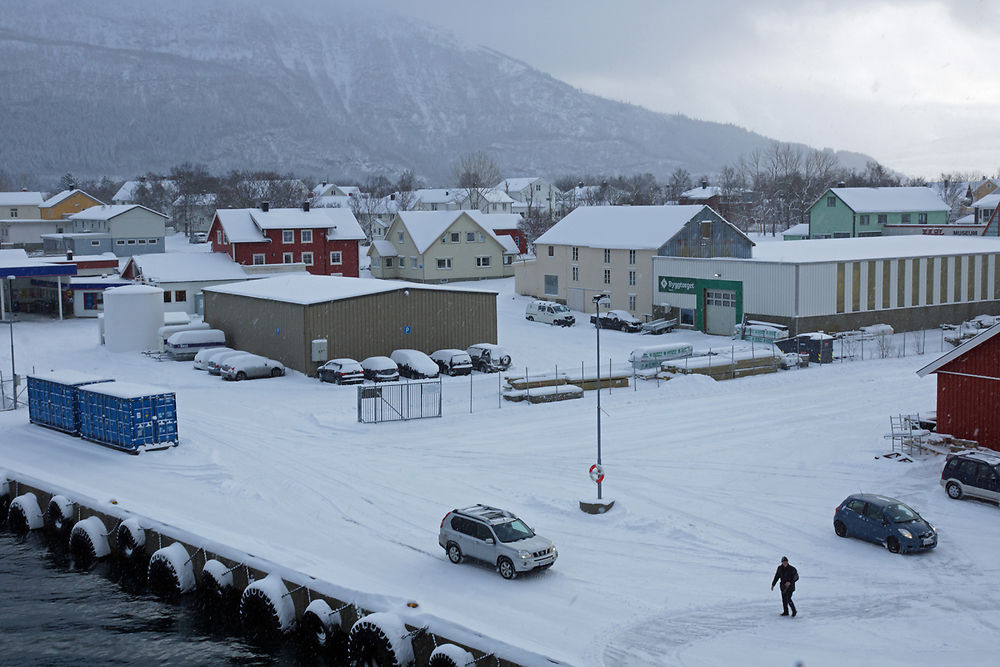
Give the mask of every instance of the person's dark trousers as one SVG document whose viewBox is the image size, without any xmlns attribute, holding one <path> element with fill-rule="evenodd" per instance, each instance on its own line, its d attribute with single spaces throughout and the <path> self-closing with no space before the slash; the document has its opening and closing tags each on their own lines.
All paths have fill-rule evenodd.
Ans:
<svg viewBox="0 0 1000 667">
<path fill-rule="evenodd" d="M 783 612 L 786 616 L 790 609 L 793 616 L 797 613 L 795 606 L 792 600 L 792 595 L 794 591 L 789 587 L 782 587 L 782 596 Z"/>
</svg>

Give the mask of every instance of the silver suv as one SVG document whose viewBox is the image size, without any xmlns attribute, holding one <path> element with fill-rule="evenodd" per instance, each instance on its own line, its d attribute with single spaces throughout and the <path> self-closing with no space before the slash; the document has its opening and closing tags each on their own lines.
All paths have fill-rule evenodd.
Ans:
<svg viewBox="0 0 1000 667">
<path fill-rule="evenodd" d="M 450 561 L 457 564 L 468 558 L 493 564 L 504 579 L 515 579 L 518 573 L 538 569 L 546 569 L 554 563 L 558 555 L 555 545 L 549 540 L 536 534 L 522 521 L 510 512 L 481 504 L 470 507 L 452 510 L 442 519 L 439 535 L 439 544 L 446 552 Z"/>
</svg>

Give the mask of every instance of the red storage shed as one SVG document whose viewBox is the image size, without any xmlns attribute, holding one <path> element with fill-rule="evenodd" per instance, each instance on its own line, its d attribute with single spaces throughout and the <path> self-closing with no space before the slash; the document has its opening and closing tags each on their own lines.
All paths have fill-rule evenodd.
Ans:
<svg viewBox="0 0 1000 667">
<path fill-rule="evenodd" d="M 937 374 L 937 431 L 965 439 L 975 440 L 982 446 L 1000 451 L 1000 342 L 1000 324 L 996 324 L 917 371 L 918 375 Z"/>
</svg>

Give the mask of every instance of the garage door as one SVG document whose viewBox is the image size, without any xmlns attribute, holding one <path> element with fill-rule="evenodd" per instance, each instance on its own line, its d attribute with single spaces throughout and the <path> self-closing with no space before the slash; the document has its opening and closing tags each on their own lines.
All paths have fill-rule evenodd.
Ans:
<svg viewBox="0 0 1000 667">
<path fill-rule="evenodd" d="M 736 292 L 731 290 L 705 290 L 705 332 L 711 334 L 732 336 L 737 319 Z"/>
</svg>

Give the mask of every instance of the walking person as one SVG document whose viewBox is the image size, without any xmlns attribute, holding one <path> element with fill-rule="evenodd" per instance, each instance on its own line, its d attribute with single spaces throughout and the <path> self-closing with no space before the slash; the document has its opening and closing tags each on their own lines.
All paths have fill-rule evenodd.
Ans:
<svg viewBox="0 0 1000 667">
<path fill-rule="evenodd" d="M 783 556 L 772 581 L 771 590 L 773 591 L 775 584 L 780 581 L 780 590 L 782 598 L 783 612 L 780 616 L 788 616 L 791 608 L 791 616 L 795 617 L 797 613 L 796 608 L 792 600 L 792 595 L 795 589 L 795 583 L 798 579 L 798 574 L 796 568 L 790 565 L 786 556 Z"/>
</svg>

